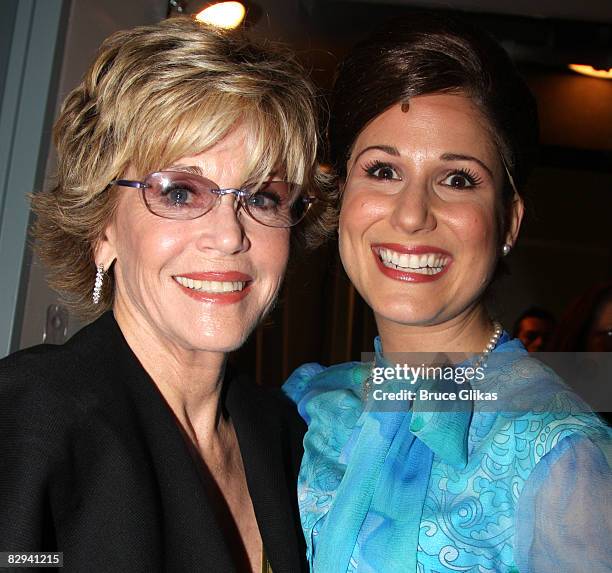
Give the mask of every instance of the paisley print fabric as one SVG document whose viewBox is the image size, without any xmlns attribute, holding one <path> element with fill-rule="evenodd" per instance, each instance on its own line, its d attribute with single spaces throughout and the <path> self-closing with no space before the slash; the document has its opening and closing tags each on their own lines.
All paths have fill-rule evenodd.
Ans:
<svg viewBox="0 0 612 573">
<path fill-rule="evenodd" d="M 371 366 L 353 362 L 325 368 L 317 364 L 303 365 L 287 380 L 284 389 L 310 427 L 304 439 L 305 452 L 299 477 L 299 503 L 311 571 L 318 573 L 458 573 L 612 572 L 612 512 L 611 431 L 596 415 L 588 413 L 546 367 L 528 356 L 518 341 L 511 341 L 505 333 L 494 353 L 506 353 L 487 374 L 487 384 L 506 394 L 510 402 L 538 394 L 540 407 L 532 411 L 495 412 L 474 400 L 467 410 L 431 412 L 416 401 L 408 411 L 379 412 L 363 405 L 360 388 Z M 375 341 L 376 363 L 384 363 L 379 338 Z"/>
</svg>

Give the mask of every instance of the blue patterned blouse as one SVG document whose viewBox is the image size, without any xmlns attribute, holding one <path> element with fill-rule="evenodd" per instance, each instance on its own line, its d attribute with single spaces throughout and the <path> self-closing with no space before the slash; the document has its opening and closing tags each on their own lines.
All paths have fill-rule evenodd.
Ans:
<svg viewBox="0 0 612 573">
<path fill-rule="evenodd" d="M 370 370 L 370 364 L 346 363 L 327 368 L 309 363 L 297 369 L 283 387 L 310 427 L 304 439 L 305 452 L 299 477 L 299 505 L 311 571 L 318 573 L 492 573 L 599 573 L 612 571 L 612 431 L 596 415 L 587 412 L 545 366 L 529 357 L 519 342 L 504 336 L 493 353 L 507 352 L 486 375 L 503 395 L 505 387 L 520 396 L 543 395 L 545 406 L 534 411 L 497 412 L 482 406 L 477 398 L 455 411 L 435 412 L 416 401 L 402 411 L 377 411 L 362 402 L 362 385 Z M 379 339 L 375 339 L 376 363 L 385 364 Z"/>
</svg>

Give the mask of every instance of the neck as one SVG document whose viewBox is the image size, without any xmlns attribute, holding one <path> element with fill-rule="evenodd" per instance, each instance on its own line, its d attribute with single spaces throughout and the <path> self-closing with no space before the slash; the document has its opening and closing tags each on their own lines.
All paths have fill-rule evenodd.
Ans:
<svg viewBox="0 0 612 573">
<path fill-rule="evenodd" d="M 202 443 L 212 443 L 219 438 L 221 433 L 225 433 L 228 422 L 223 418 L 220 400 L 225 369 L 226 355 L 221 352 L 208 352 L 183 348 L 173 341 L 162 337 L 145 317 L 137 316 L 118 300 L 113 309 L 115 318 L 128 344 L 165 399 L 184 431 L 198 449 Z"/>
<path fill-rule="evenodd" d="M 376 321 L 385 354 L 397 352 L 442 352 L 479 353 L 483 351 L 493 332 L 492 323 L 483 305 L 479 304 L 455 317 L 442 323 L 430 325 L 407 325 L 391 321 L 377 315 Z"/>
</svg>

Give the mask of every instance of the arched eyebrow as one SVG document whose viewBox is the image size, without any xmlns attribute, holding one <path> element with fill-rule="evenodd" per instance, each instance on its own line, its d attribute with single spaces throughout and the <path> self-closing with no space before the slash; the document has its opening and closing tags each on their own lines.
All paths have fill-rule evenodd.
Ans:
<svg viewBox="0 0 612 573">
<path fill-rule="evenodd" d="M 493 179 L 494 177 L 491 169 L 482 161 L 476 157 L 462 154 L 446 153 L 440 156 L 440 160 L 451 161 L 471 161 L 476 163 L 488 172 L 489 176 Z"/>
<path fill-rule="evenodd" d="M 396 147 L 387 145 L 372 145 L 363 149 L 354 157 L 355 162 L 360 156 L 368 151 L 373 150 L 378 150 L 393 156 L 399 157 L 401 155 L 399 151 Z"/>
<path fill-rule="evenodd" d="M 198 175 L 203 176 L 203 170 L 198 166 L 188 166 L 180 164 L 176 164 L 169 167 L 164 170 L 167 171 L 181 171 Z"/>
<path fill-rule="evenodd" d="M 182 171 L 199 175 L 204 176 L 203 170 L 198 166 L 188 166 L 181 164 L 172 165 L 165 169 L 167 171 Z M 271 173 L 267 175 L 264 179 L 275 180 L 285 180 L 284 170 L 280 168 L 275 168 Z"/>
</svg>

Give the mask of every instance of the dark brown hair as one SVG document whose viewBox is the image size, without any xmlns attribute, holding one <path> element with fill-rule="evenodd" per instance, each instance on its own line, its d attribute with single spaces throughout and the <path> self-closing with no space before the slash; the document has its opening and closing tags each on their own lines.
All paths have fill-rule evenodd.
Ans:
<svg viewBox="0 0 612 573">
<path fill-rule="evenodd" d="M 437 93 L 458 93 L 467 95 L 479 108 L 489 121 L 493 138 L 518 190 L 524 185 L 536 154 L 538 135 L 538 120 L 535 99 L 500 45 L 486 34 L 457 17 L 430 13 L 420 13 L 394 22 L 355 46 L 338 70 L 332 95 L 329 134 L 330 158 L 337 176 L 342 180 L 346 175 L 346 163 L 354 141 L 370 121 L 395 104 L 408 101 L 414 96 Z M 503 191 L 506 206 L 514 193 L 509 179 Z"/>
</svg>

